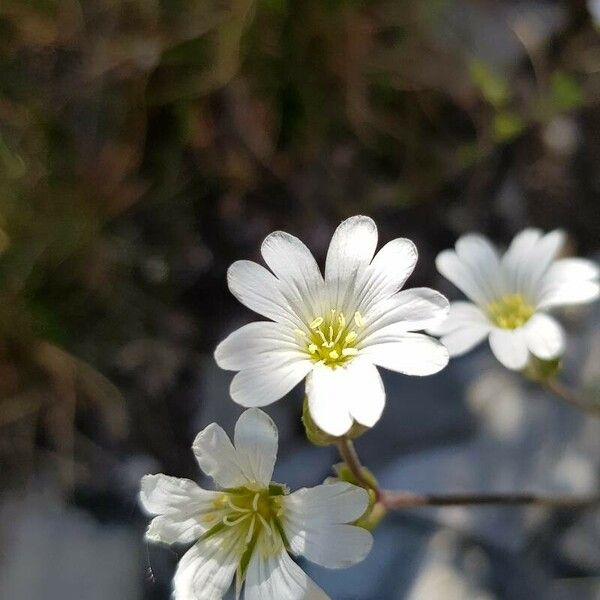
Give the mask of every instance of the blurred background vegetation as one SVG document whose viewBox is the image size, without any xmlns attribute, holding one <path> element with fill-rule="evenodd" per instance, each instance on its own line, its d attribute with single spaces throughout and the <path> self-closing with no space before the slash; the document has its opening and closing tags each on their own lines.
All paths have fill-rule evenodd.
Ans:
<svg viewBox="0 0 600 600">
<path fill-rule="evenodd" d="M 225 269 L 236 258 L 257 258 L 260 239 L 277 227 L 297 234 L 322 257 L 336 221 L 359 211 L 377 218 L 384 241 L 401 235 L 415 240 L 422 256 L 412 285 L 430 284 L 434 281 L 433 257 L 464 231 L 478 229 L 504 244 L 521 226 L 566 227 L 575 250 L 585 255 L 600 251 L 600 38 L 594 18 L 600 11 L 595 1 L 379 0 L 2 0 L 0 7 L 0 484 L 4 490 L 22 486 L 41 474 L 58 483 L 65 494 L 98 505 L 98 494 L 112 495 L 113 465 L 127 455 L 141 451 L 159 458 L 166 473 L 191 472 L 189 417 L 201 408 L 199 369 L 240 311 L 226 289 Z"/>
</svg>

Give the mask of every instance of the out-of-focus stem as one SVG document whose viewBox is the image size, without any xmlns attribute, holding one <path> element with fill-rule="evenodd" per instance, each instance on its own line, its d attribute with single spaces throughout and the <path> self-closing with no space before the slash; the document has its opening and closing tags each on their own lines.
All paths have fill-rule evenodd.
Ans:
<svg viewBox="0 0 600 600">
<path fill-rule="evenodd" d="M 600 408 L 596 406 L 586 404 L 579 399 L 575 393 L 555 378 L 550 378 L 543 381 L 542 385 L 556 396 L 579 409 L 597 417 L 600 417 Z"/>
<path fill-rule="evenodd" d="M 388 510 L 398 510 L 410 508 L 429 506 L 474 506 L 507 505 L 536 506 L 559 509 L 584 508 L 600 506 L 600 495 L 585 497 L 553 496 L 545 496 L 533 494 L 419 494 L 381 490 L 380 495 L 380 500 Z"/>
<path fill-rule="evenodd" d="M 351 440 L 347 438 L 340 438 L 337 445 L 341 457 L 353 475 L 357 483 L 367 489 L 371 489 L 375 492 L 378 505 L 387 510 L 399 510 L 422 507 L 435 506 L 535 506 L 556 509 L 576 509 L 600 507 L 600 495 L 596 495 L 584 497 L 564 496 L 548 496 L 530 493 L 486 494 L 475 493 L 463 494 L 420 494 L 402 491 L 384 490 L 365 477 L 365 472 Z"/>
</svg>

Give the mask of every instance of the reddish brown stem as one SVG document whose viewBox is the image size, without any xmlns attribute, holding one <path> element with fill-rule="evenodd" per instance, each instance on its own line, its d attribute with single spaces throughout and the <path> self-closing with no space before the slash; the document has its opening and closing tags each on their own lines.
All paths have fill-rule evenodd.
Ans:
<svg viewBox="0 0 600 600">
<path fill-rule="evenodd" d="M 410 508 L 429 506 L 479 506 L 502 505 L 538 506 L 552 508 L 582 508 L 600 506 L 600 495 L 585 497 L 553 496 L 544 496 L 533 494 L 417 494 L 406 492 L 380 490 L 380 500 L 388 510 L 398 510 Z"/>
<path fill-rule="evenodd" d="M 546 496 L 528 493 L 503 494 L 499 493 L 489 494 L 420 494 L 380 489 L 365 477 L 362 465 L 351 440 L 347 438 L 341 438 L 337 444 L 340 455 L 359 485 L 367 489 L 373 489 L 379 504 L 388 510 L 400 510 L 419 507 L 436 506 L 535 506 L 558 509 L 574 509 L 600 507 L 600 494 L 586 497 L 558 496 Z"/>
</svg>

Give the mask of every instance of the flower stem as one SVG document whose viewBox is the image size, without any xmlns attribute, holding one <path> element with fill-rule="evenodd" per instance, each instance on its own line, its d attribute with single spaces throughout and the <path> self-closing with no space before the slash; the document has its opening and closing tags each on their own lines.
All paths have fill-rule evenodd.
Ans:
<svg viewBox="0 0 600 600">
<path fill-rule="evenodd" d="M 561 496 L 546 496 L 528 493 L 503 494 L 499 493 L 489 494 L 419 494 L 401 491 L 385 490 L 379 488 L 365 477 L 365 471 L 358 456 L 352 441 L 347 438 L 340 438 L 337 443 L 340 455 L 359 485 L 367 489 L 371 489 L 376 493 L 377 504 L 388 510 L 400 510 L 412 508 L 431 506 L 488 506 L 492 505 L 505 506 L 534 506 L 558 509 L 578 509 L 596 507 L 600 507 L 600 495 L 585 497 Z"/>
<path fill-rule="evenodd" d="M 376 484 L 369 480 L 365 477 L 364 468 L 361 463 L 352 441 L 352 440 L 346 437 L 342 437 L 337 442 L 337 446 L 340 456 L 360 486 L 366 489 L 372 489 L 375 493 L 377 499 L 379 500 L 380 496 L 380 491 Z"/>
<path fill-rule="evenodd" d="M 583 411 L 595 416 L 600 417 L 600 410 L 596 407 L 585 403 L 580 400 L 575 393 L 555 378 L 549 378 L 541 382 L 542 386 L 559 398 Z"/>
<path fill-rule="evenodd" d="M 551 508 L 582 508 L 600 506 L 600 495 L 585 497 L 554 496 L 543 496 L 532 494 L 445 494 L 438 495 L 418 494 L 381 490 L 380 500 L 388 510 L 398 510 L 417 507 L 432 506 L 471 506 L 506 505 L 537 506 Z"/>
</svg>

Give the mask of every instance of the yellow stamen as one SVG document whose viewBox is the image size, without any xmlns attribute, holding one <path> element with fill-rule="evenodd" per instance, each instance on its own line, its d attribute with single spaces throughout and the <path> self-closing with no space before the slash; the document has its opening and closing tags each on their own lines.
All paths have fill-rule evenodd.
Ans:
<svg viewBox="0 0 600 600">
<path fill-rule="evenodd" d="M 321 317 L 316 317 L 309 325 L 310 329 L 317 329 L 324 321 L 325 320 Z"/>
<path fill-rule="evenodd" d="M 308 325 L 310 333 L 307 337 L 307 343 L 306 348 L 312 360 L 317 363 L 321 363 L 333 368 L 343 365 L 359 353 L 356 343 L 359 337 L 357 331 L 352 326 L 357 328 L 365 326 L 365 321 L 359 311 L 355 313 L 352 321 L 348 322 L 344 314 L 332 308 L 325 317 L 315 317 L 312 322 Z"/>
<path fill-rule="evenodd" d="M 496 301 L 489 303 L 486 308 L 488 314 L 491 320 L 499 327 L 505 329 L 515 329 L 524 325 L 531 317 L 535 313 L 535 308 L 520 294 L 510 294 L 500 298 Z"/>
</svg>

